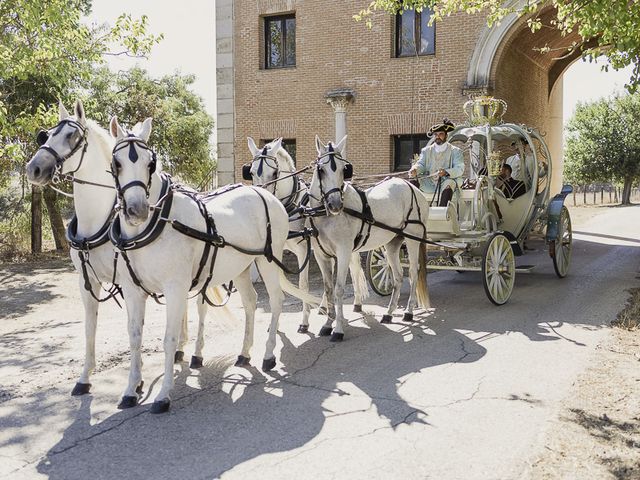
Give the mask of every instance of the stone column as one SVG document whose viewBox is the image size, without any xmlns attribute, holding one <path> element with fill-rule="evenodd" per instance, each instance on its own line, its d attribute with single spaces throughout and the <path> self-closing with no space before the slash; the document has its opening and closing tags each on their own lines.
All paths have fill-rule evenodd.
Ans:
<svg viewBox="0 0 640 480">
<path fill-rule="evenodd" d="M 216 12 L 216 73 L 217 95 L 217 116 L 216 120 L 217 140 L 218 184 L 223 185 L 234 182 L 234 136 L 235 132 L 234 95 L 234 43 L 233 39 L 234 27 L 233 0 L 216 0 L 215 4 Z"/>
<path fill-rule="evenodd" d="M 338 142 L 347 134 L 346 113 L 348 104 L 353 101 L 355 95 L 352 89 L 340 89 L 328 92 L 325 96 L 326 102 L 333 107 L 335 114 L 335 134 L 334 141 Z"/>
<path fill-rule="evenodd" d="M 561 76 L 556 82 L 552 90 L 549 100 L 549 118 L 546 142 L 549 149 L 552 160 L 552 172 L 550 193 L 552 196 L 560 192 L 563 183 L 562 179 L 563 173 L 564 156 L 563 141 L 563 80 Z"/>
</svg>

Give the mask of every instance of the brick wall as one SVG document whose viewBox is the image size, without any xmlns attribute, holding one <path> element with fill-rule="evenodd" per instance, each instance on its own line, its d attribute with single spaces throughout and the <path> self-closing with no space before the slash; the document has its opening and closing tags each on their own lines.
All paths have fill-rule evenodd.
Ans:
<svg viewBox="0 0 640 480">
<path fill-rule="evenodd" d="M 372 30 L 351 18 L 362 5 L 362 1 L 260 0 L 234 0 L 235 124 L 234 142 L 236 179 L 240 178 L 241 165 L 250 159 L 245 137 L 251 136 L 255 139 L 282 136 L 297 139 L 297 165 L 305 165 L 315 158 L 315 134 L 328 141 L 334 134 L 334 112 L 323 96 L 336 88 L 351 88 L 355 93 L 355 100 L 347 107 L 348 157 L 353 163 L 356 174 L 383 173 L 393 168 L 392 134 L 424 133 L 429 126 L 446 116 L 457 123 L 465 120 L 461 105 L 467 100 L 463 90 L 470 59 L 485 20 L 482 15 L 455 14 L 436 24 L 436 54 L 431 56 L 394 58 L 394 18 L 383 13 L 374 14 Z M 506 120 L 544 127 L 547 104 L 547 74 L 545 69 L 528 60 L 521 61 L 522 54 L 511 44 L 502 50 L 496 63 L 493 94 L 510 102 Z M 262 68 L 263 15 L 296 12 L 296 68 L 266 70 Z"/>
</svg>

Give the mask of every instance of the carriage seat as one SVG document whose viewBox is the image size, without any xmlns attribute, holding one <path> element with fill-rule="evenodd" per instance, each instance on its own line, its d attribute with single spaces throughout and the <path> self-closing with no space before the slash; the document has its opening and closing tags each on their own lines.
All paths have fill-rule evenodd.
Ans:
<svg viewBox="0 0 640 480">
<path fill-rule="evenodd" d="M 456 208 L 452 202 L 449 202 L 446 207 L 430 207 L 427 222 L 427 231 L 429 236 L 433 233 L 459 235 L 460 233 L 460 227 L 458 221 L 458 216 Z"/>
</svg>

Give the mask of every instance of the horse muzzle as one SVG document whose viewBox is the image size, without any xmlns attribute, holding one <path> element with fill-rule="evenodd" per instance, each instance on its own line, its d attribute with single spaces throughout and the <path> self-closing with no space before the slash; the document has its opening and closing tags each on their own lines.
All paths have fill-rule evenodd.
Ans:
<svg viewBox="0 0 640 480">
<path fill-rule="evenodd" d="M 342 192 L 340 191 L 336 191 L 329 194 L 325 196 L 325 204 L 328 214 L 332 215 L 336 215 L 341 213 L 343 209 L 344 205 L 343 201 Z"/>
<path fill-rule="evenodd" d="M 148 202 L 145 200 L 142 201 L 132 202 L 131 203 L 127 202 L 123 207 L 123 211 L 125 220 L 128 225 L 132 226 L 137 226 L 143 223 L 148 219 L 150 210 Z"/>
<path fill-rule="evenodd" d="M 55 171 L 56 165 L 55 159 L 48 153 L 41 150 L 40 149 L 26 165 L 26 175 L 29 182 L 35 185 L 44 186 L 51 182 Z"/>
</svg>

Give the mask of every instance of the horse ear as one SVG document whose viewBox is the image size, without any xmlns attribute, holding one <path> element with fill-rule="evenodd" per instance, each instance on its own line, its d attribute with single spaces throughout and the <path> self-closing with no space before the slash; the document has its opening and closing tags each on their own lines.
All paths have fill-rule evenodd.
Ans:
<svg viewBox="0 0 640 480">
<path fill-rule="evenodd" d="M 143 121 L 139 136 L 144 142 L 148 142 L 149 140 L 152 128 L 152 117 L 148 117 Z"/>
<path fill-rule="evenodd" d="M 346 148 L 346 144 L 347 136 L 346 134 L 334 148 L 338 151 L 344 156 L 345 154 Z"/>
<path fill-rule="evenodd" d="M 316 147 L 318 155 L 321 155 L 323 152 L 324 146 L 317 133 L 315 137 Z"/>
<path fill-rule="evenodd" d="M 110 124 L 110 132 L 113 138 L 121 138 L 125 136 L 125 133 L 119 124 L 117 118 L 118 117 L 114 115 L 111 119 Z"/>
<path fill-rule="evenodd" d="M 280 137 L 272 142 L 271 151 L 278 151 L 282 145 L 282 137 Z"/>
<path fill-rule="evenodd" d="M 256 145 L 255 142 L 252 137 L 247 137 L 248 147 L 253 157 L 254 156 L 255 157 L 259 152 L 259 150 Z"/>
<path fill-rule="evenodd" d="M 70 115 L 64 106 L 61 100 L 59 102 L 59 120 L 61 121 L 69 117 Z"/>
<path fill-rule="evenodd" d="M 81 99 L 77 99 L 75 105 L 74 109 L 75 111 L 75 115 L 78 122 L 82 124 L 86 124 L 86 120 L 84 108 Z"/>
</svg>

